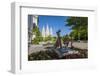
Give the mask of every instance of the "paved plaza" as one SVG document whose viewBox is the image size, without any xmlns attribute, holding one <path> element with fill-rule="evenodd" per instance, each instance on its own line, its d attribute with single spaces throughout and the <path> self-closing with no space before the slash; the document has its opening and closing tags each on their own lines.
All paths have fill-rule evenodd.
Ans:
<svg viewBox="0 0 100 76">
<path fill-rule="evenodd" d="M 42 44 L 40 45 L 32 45 L 29 47 L 28 54 L 30 54 L 35 52 L 44 51 L 48 49 L 45 47 L 49 47 L 47 46 L 52 47 L 53 47 L 53 45 L 49 46 L 50 45 L 43 46 Z M 88 43 L 80 42 L 73 42 L 73 46 L 77 48 L 83 49 L 87 49 L 88 47 Z"/>
<path fill-rule="evenodd" d="M 88 49 L 88 43 L 80 42 L 73 42 L 73 46 L 77 48 L 84 49 Z"/>
</svg>

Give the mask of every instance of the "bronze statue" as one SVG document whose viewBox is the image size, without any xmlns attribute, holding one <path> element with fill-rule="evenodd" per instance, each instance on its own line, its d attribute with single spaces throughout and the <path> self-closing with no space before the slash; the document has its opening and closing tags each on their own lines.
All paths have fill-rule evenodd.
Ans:
<svg viewBox="0 0 100 76">
<path fill-rule="evenodd" d="M 61 30 L 59 30 L 55 33 L 57 33 L 57 39 L 55 44 L 55 48 L 60 47 L 58 48 L 62 48 L 62 46 L 60 34 Z"/>
</svg>

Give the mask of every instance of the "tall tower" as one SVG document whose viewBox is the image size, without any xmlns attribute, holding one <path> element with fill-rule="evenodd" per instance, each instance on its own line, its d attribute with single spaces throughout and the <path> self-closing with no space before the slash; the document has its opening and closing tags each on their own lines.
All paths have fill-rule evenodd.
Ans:
<svg viewBox="0 0 100 76">
<path fill-rule="evenodd" d="M 43 25 L 42 32 L 42 37 L 46 38 L 44 37 L 46 37 L 45 30 L 44 26 Z"/>
<path fill-rule="evenodd" d="M 46 32 L 45 30 L 46 36 L 47 38 L 50 34 L 50 32 L 48 24 L 46 26 Z"/>
<path fill-rule="evenodd" d="M 50 36 L 54 35 L 53 34 L 53 31 L 51 26 L 50 28 Z"/>
<path fill-rule="evenodd" d="M 36 25 L 38 28 L 38 16 L 34 15 L 28 15 L 28 41 L 29 45 L 32 43 L 32 39 L 33 41 L 36 36 L 36 34 L 32 31 L 35 27 Z"/>
<path fill-rule="evenodd" d="M 49 36 L 53 36 L 53 30 L 51 26 L 50 29 L 48 24 L 44 27 L 43 25 L 42 32 L 42 37 L 44 38 Z"/>
</svg>

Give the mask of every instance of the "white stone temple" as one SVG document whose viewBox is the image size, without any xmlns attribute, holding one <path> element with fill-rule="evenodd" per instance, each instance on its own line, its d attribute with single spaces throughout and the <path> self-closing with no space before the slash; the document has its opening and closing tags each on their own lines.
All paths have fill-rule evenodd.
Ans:
<svg viewBox="0 0 100 76">
<path fill-rule="evenodd" d="M 32 39 L 33 41 L 36 37 L 36 33 L 31 31 L 34 29 L 32 28 L 39 27 L 38 24 L 38 16 L 34 15 L 36 16 L 32 15 L 29 15 L 28 18 L 28 43 L 31 44 L 32 43 Z M 53 31 L 52 27 L 50 27 L 47 23 L 47 25 L 42 27 L 42 32 L 41 33 L 43 38 L 50 36 L 53 36 Z"/>
<path fill-rule="evenodd" d="M 53 36 L 53 31 L 52 27 L 49 27 L 48 23 L 45 28 L 43 25 L 42 32 L 42 37 L 44 38 L 49 36 Z"/>
</svg>

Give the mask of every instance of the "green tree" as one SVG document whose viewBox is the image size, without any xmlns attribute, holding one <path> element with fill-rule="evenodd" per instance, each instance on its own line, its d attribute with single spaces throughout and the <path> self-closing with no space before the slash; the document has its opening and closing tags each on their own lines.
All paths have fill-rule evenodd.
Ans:
<svg viewBox="0 0 100 76">
<path fill-rule="evenodd" d="M 66 35 L 62 37 L 63 42 L 70 39 L 69 38 L 69 37 L 70 36 Z"/>
<path fill-rule="evenodd" d="M 45 41 L 48 41 L 52 39 L 52 38 L 49 34 L 49 36 L 45 38 Z"/>
<path fill-rule="evenodd" d="M 32 39 L 32 43 L 35 44 L 39 44 L 39 41 L 40 43 L 43 39 L 41 35 L 41 32 L 40 32 L 38 27 L 36 26 L 35 26 L 32 31 L 32 33 L 37 37 L 35 37 L 33 41 Z"/>
<path fill-rule="evenodd" d="M 73 36 L 75 40 L 77 39 L 78 40 L 83 39 L 87 39 L 87 32 L 88 32 L 87 28 L 88 22 L 88 17 L 68 17 L 68 19 L 66 19 L 66 26 L 69 26 L 72 30 L 71 34 L 70 32 L 71 36 Z M 77 37 L 76 38 L 76 36 L 77 36 Z"/>
</svg>

